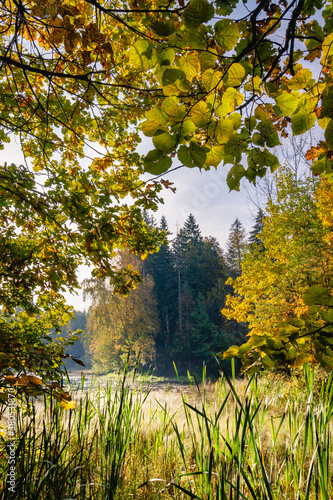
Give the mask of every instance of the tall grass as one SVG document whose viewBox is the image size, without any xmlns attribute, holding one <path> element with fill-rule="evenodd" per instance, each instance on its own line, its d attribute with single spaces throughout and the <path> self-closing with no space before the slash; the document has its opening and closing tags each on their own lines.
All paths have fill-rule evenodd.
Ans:
<svg viewBox="0 0 333 500">
<path fill-rule="evenodd" d="M 315 379 L 315 372 L 306 365 L 302 382 L 294 388 L 291 384 L 254 376 L 246 381 L 231 380 L 225 373 L 216 385 L 206 381 L 205 370 L 200 384 L 189 377 L 189 383 L 184 389 L 159 391 L 150 388 L 147 380 L 136 383 L 126 370 L 115 382 L 104 387 L 92 386 L 88 392 L 77 391 L 77 407 L 73 410 L 65 410 L 56 402 L 46 398 L 25 412 L 21 410 L 17 414 L 16 465 L 16 490 L 14 494 L 8 490 L 6 479 L 8 465 L 5 447 L 6 439 L 2 438 L 2 451 L 0 457 L 0 500 L 18 498 L 23 500 L 52 499 L 144 499 L 151 500 L 167 498 L 214 500 L 281 500 L 333 499 L 332 426 L 333 404 L 333 374 L 320 383 Z"/>
</svg>

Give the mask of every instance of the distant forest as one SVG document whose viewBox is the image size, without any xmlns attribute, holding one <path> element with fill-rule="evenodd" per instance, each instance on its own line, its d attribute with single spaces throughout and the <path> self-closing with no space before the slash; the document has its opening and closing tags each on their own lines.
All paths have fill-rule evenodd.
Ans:
<svg viewBox="0 0 333 500">
<path fill-rule="evenodd" d="M 214 356 L 232 345 L 242 345 L 246 339 L 247 328 L 245 324 L 225 317 L 221 312 L 225 304 L 227 295 L 232 293 L 232 287 L 225 284 L 229 277 L 235 278 L 241 274 L 241 259 L 248 248 L 261 243 L 257 236 L 262 230 L 263 211 L 259 210 L 252 230 L 247 238 L 241 222 L 237 218 L 231 226 L 225 252 L 214 236 L 203 237 L 194 216 L 190 214 L 175 236 L 170 232 L 164 215 L 159 223 L 149 214 L 145 213 L 145 222 L 151 227 L 161 229 L 165 232 L 168 243 L 161 245 L 159 252 L 140 257 L 123 252 L 118 256 L 122 265 L 131 266 L 141 273 L 143 282 L 126 297 L 114 294 L 110 284 L 96 279 L 86 280 L 84 289 L 91 302 L 88 312 L 75 311 L 75 319 L 64 328 L 64 333 L 78 329 L 83 330 L 78 341 L 68 352 L 83 361 L 87 368 L 91 368 L 100 373 L 105 373 L 122 367 L 129 351 L 132 364 L 140 352 L 140 361 L 143 368 L 153 367 L 156 373 L 162 375 L 174 374 L 173 361 L 180 375 L 187 372 L 200 374 L 204 363 L 210 376 L 218 375 L 218 365 Z M 70 361 L 67 366 L 70 370 L 80 368 Z"/>
</svg>

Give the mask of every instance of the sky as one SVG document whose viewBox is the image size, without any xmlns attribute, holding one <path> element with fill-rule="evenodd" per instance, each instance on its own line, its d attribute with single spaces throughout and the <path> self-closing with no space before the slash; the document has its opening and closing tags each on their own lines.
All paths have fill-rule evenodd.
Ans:
<svg viewBox="0 0 333 500">
<path fill-rule="evenodd" d="M 193 214 L 201 229 L 203 236 L 215 236 L 224 249 L 229 234 L 230 226 L 238 217 L 248 231 L 254 223 L 251 214 L 253 207 L 244 185 L 239 192 L 229 192 L 226 182 L 226 175 L 231 165 L 224 167 L 220 165 L 217 170 L 201 171 L 197 168 L 191 169 L 185 167 L 167 174 L 162 177 L 174 183 L 175 193 L 170 190 L 163 190 L 162 195 L 164 199 L 164 203 L 154 215 L 158 221 L 163 214 L 167 219 L 170 231 L 175 235 L 178 228 L 182 227 L 189 214 Z"/>
</svg>

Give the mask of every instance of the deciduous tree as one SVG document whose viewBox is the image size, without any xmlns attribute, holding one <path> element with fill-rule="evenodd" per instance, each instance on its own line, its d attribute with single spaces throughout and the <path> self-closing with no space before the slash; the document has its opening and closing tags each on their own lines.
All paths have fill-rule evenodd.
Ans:
<svg viewBox="0 0 333 500">
<path fill-rule="evenodd" d="M 107 372 L 121 368 L 125 365 L 127 359 L 134 366 L 140 354 L 140 366 L 148 366 L 155 363 L 155 339 L 159 326 L 156 302 L 153 291 L 154 287 L 152 278 L 146 274 L 141 284 L 126 297 L 114 293 L 114 286 L 104 281 L 98 280 L 86 280 L 85 285 L 85 293 L 92 298 L 92 304 L 88 310 L 87 329 L 85 337 L 92 360 L 92 367 L 101 372 Z M 142 272 L 142 263 L 138 257 L 134 257 L 126 253 L 122 253 L 120 265 L 131 265 Z"/>
<path fill-rule="evenodd" d="M 314 182 L 312 178 L 297 181 L 293 173 L 287 170 L 277 178 L 277 199 L 267 204 L 267 215 L 260 237 L 265 248 L 264 253 L 256 246 L 252 246 L 251 251 L 247 252 L 242 263 L 242 275 L 235 280 L 231 280 L 236 295 L 228 296 L 226 306 L 223 312 L 227 317 L 248 323 L 250 329 L 248 342 L 240 347 L 233 346 L 224 355 L 225 359 L 236 355 L 243 359 L 243 369 L 249 372 L 264 368 L 279 367 L 288 370 L 293 367 L 301 366 L 307 361 L 319 363 L 332 370 L 332 304 L 331 287 L 333 275 L 333 256 L 330 241 L 332 233 L 328 215 L 331 211 L 327 202 L 331 196 L 332 183 L 328 179 L 322 180 L 318 190 L 318 182 Z"/>
</svg>

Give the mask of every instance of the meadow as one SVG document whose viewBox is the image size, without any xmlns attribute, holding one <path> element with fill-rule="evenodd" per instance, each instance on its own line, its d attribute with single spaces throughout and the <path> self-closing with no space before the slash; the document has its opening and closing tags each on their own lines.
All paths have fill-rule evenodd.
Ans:
<svg viewBox="0 0 333 500">
<path fill-rule="evenodd" d="M 9 491 L 7 482 L 8 466 L 7 439 L 4 433 L 1 437 L 0 460 L 0 499 L 41 500 L 113 500 L 138 499 L 155 500 L 167 498 L 214 500 L 275 500 L 279 499 L 298 500 L 320 499 L 328 500 L 333 498 L 332 450 L 333 376 L 306 367 L 293 379 L 275 375 L 254 376 L 249 379 L 237 379 L 224 373 L 215 384 L 206 379 L 204 370 L 200 383 L 190 377 L 186 383 L 162 384 L 152 377 L 129 373 L 127 369 L 117 377 L 110 376 L 94 380 L 86 390 L 84 376 L 79 388 L 73 389 L 76 407 L 67 411 L 56 401 L 45 397 L 20 403 L 16 416 L 16 464 L 15 493 Z M 2 423 L 6 424 L 4 403 L 1 407 Z"/>
</svg>

